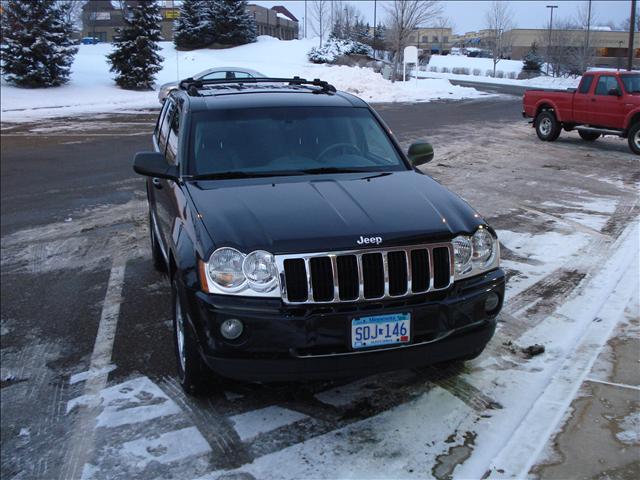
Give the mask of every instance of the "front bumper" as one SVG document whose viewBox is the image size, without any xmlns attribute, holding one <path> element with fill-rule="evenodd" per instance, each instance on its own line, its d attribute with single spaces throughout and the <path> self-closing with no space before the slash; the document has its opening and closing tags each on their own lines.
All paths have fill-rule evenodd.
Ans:
<svg viewBox="0 0 640 480">
<path fill-rule="evenodd" d="M 206 294 L 199 291 L 187 291 L 185 300 L 189 318 L 196 331 L 203 359 L 213 371 L 223 376 L 250 381 L 279 381 L 356 376 L 398 369 L 421 366 L 473 355 L 483 349 L 494 333 L 497 315 L 502 307 L 505 285 L 505 276 L 503 270 L 498 269 L 476 277 L 456 282 L 447 290 L 396 300 L 374 302 L 321 305 L 287 306 L 278 299 L 253 298 Z M 351 347 L 351 320 L 359 317 L 403 312 L 411 314 L 412 343 L 402 346 L 353 351 Z M 233 341 L 225 340 L 220 333 L 220 325 L 228 318 L 238 318 L 244 323 L 244 331 L 240 338 Z M 499 295 L 500 304 L 494 311 L 486 313 L 485 300 L 491 291 Z"/>
</svg>

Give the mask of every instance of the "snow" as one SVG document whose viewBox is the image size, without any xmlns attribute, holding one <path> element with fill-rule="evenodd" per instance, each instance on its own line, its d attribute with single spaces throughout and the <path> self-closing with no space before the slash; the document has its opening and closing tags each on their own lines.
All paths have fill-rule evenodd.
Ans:
<svg viewBox="0 0 640 480">
<path fill-rule="evenodd" d="M 244 441 L 251 439 L 262 433 L 268 432 L 307 418 L 307 416 L 298 412 L 276 406 L 270 406 L 265 408 L 248 412 L 231 417 L 230 418 L 241 440 Z"/>
<path fill-rule="evenodd" d="M 619 425 L 623 430 L 617 433 L 616 432 L 616 437 L 622 442 L 629 445 L 636 445 L 640 444 L 640 412 L 635 412 L 623 418 Z"/>
<path fill-rule="evenodd" d="M 417 74 L 419 78 L 437 78 L 458 80 L 482 83 L 513 85 L 536 88 L 548 88 L 555 89 L 576 88 L 582 77 L 551 77 L 542 75 L 534 78 L 518 80 L 517 76 L 522 70 L 523 62 L 519 60 L 500 60 L 496 66 L 496 72 L 503 72 L 504 78 L 491 77 L 487 75 L 488 70 L 493 72 L 493 61 L 489 58 L 468 57 L 459 55 L 433 55 L 427 66 L 422 68 Z M 452 73 L 453 68 L 467 69 L 469 74 L 457 73 Z M 443 73 L 441 68 L 447 68 L 450 72 Z M 432 67 L 438 68 L 436 72 L 430 71 Z M 475 70 L 478 75 L 473 74 Z M 510 76 L 515 78 L 508 78 Z"/>
<path fill-rule="evenodd" d="M 586 247 L 591 239 L 590 235 L 580 232 L 574 232 L 567 234 L 551 231 L 538 234 L 514 232 L 506 230 L 498 230 L 498 237 L 501 243 L 517 255 L 525 255 L 522 261 L 501 260 L 501 265 L 505 268 L 521 273 L 511 278 L 508 284 L 507 297 L 513 296 L 534 284 L 554 271 L 560 265 L 567 263 L 582 249 Z"/>
<path fill-rule="evenodd" d="M 132 464 L 137 468 L 142 468 L 153 461 L 166 464 L 191 457 L 205 454 L 211 451 L 209 444 L 196 427 L 189 427 L 183 429 L 125 442 L 122 447 L 120 458 Z"/>
<path fill-rule="evenodd" d="M 470 57 L 458 55 L 432 55 L 429 61 L 428 68 L 437 67 L 440 73 L 442 68 L 448 68 L 450 72 L 454 68 L 467 68 L 471 71 L 478 68 L 484 76 L 487 70 L 493 71 L 493 60 L 489 58 Z M 503 71 L 504 73 L 513 72 L 517 75 L 521 72 L 523 66 L 523 62 L 518 60 L 513 60 L 501 59 L 496 66 L 496 71 Z"/>
<path fill-rule="evenodd" d="M 422 101 L 446 98 L 450 99 L 473 98 L 483 94 L 471 88 L 453 86 L 445 79 L 428 79 L 411 82 L 393 84 L 368 69 L 355 67 L 315 65 L 308 61 L 307 54 L 311 48 L 318 45 L 317 39 L 281 41 L 272 37 L 260 36 L 255 43 L 227 49 L 204 49 L 187 52 L 177 52 L 171 42 L 160 42 L 161 48 L 160 55 L 164 57 L 163 68 L 156 77 L 156 89 L 164 83 L 187 77 L 206 69 L 221 65 L 229 65 L 254 69 L 269 76 L 288 77 L 296 75 L 309 78 L 321 78 L 334 83 L 336 87 L 356 94 L 371 102 Z M 81 45 L 72 67 L 70 82 L 64 86 L 45 89 L 22 89 L 11 86 L 3 80 L 0 92 L 1 118 L 3 122 L 17 122 L 54 117 L 122 111 L 132 111 L 148 108 L 158 108 L 157 91 L 133 91 L 120 89 L 115 84 L 105 56 L 112 51 L 112 45 L 103 43 L 94 45 Z"/>
</svg>

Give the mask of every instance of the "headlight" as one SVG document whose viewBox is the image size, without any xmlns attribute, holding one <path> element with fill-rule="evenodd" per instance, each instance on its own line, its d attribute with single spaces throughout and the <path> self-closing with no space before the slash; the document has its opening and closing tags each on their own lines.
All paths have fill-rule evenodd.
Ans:
<svg viewBox="0 0 640 480">
<path fill-rule="evenodd" d="M 215 251 L 212 255 L 208 263 L 208 274 L 212 281 L 218 286 L 229 290 L 241 288 L 246 281 L 244 273 L 243 275 L 242 267 L 245 256 L 240 252 L 231 248 L 222 248 Z"/>
<path fill-rule="evenodd" d="M 278 273 L 274 256 L 268 252 L 260 250 L 252 252 L 246 255 L 235 249 L 227 247 L 223 247 L 214 251 L 207 262 L 198 259 L 199 276 L 202 288 L 206 293 L 225 294 L 234 294 L 246 296 L 271 297 L 281 296 L 278 281 Z"/>
<path fill-rule="evenodd" d="M 242 266 L 242 270 L 251 288 L 257 291 L 262 292 L 270 291 L 276 286 L 277 280 L 277 271 L 274 256 L 266 251 L 254 251 L 245 258 Z"/>
<path fill-rule="evenodd" d="M 452 241 L 454 250 L 455 272 L 456 274 L 464 272 L 468 267 L 469 269 L 472 255 L 472 244 L 468 236 L 458 236 Z"/>
<path fill-rule="evenodd" d="M 457 280 L 473 276 L 493 269 L 499 267 L 499 244 L 497 238 L 492 235 L 486 228 L 481 226 L 471 237 L 467 236 L 459 236 L 453 239 L 452 244 L 454 249 L 455 267 L 455 279 Z"/>
<path fill-rule="evenodd" d="M 486 263 L 491 259 L 494 248 L 494 237 L 484 228 L 476 231 L 472 238 L 473 250 L 473 261 L 482 264 Z"/>
</svg>

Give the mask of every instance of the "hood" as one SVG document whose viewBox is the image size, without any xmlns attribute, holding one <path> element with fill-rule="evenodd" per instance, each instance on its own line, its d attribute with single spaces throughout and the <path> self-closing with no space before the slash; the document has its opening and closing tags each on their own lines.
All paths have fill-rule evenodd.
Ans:
<svg viewBox="0 0 640 480">
<path fill-rule="evenodd" d="M 356 249 L 370 247 L 398 246 L 423 242 L 447 240 L 462 232 L 471 233 L 483 222 L 479 215 L 460 198 L 429 177 L 412 171 L 404 171 L 381 174 L 352 174 L 281 177 L 273 184 L 273 179 L 223 180 L 189 182 L 187 187 L 204 224 L 216 247 L 230 246 L 246 253 L 262 248 L 275 254 Z M 381 240 L 362 242 L 361 238 Z"/>
</svg>

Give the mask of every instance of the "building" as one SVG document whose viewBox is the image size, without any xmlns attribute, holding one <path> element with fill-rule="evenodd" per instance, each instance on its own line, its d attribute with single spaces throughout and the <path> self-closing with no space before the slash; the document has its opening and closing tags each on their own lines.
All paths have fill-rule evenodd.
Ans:
<svg viewBox="0 0 640 480">
<path fill-rule="evenodd" d="M 82 7 L 82 37 L 93 37 L 98 39 L 102 42 L 112 42 L 118 34 L 118 30 L 124 26 L 124 15 L 128 14 L 126 10 L 122 6 L 130 6 L 135 4 L 137 0 L 90 0 Z M 161 35 L 164 40 L 173 40 L 173 23 L 179 14 L 178 8 L 172 0 L 164 0 L 161 4 L 160 12 L 162 16 L 161 31 Z"/>
<path fill-rule="evenodd" d="M 594 52 L 593 66 L 604 67 L 619 67 L 621 60 L 624 65 L 624 59 L 627 58 L 629 33 L 624 31 L 615 31 L 608 29 L 595 28 L 589 32 L 589 46 Z M 546 46 L 549 42 L 549 29 L 511 29 L 505 33 L 505 50 L 502 56 L 515 60 L 520 60 L 530 51 L 532 44 L 536 43 L 539 53 L 544 56 Z M 554 29 L 552 33 L 553 37 L 552 43 L 568 49 L 584 47 L 586 39 L 587 30 L 565 30 Z M 467 32 L 463 35 L 459 35 L 454 43 L 455 47 L 475 47 L 488 50 L 491 46 L 492 30 L 487 29 L 474 32 Z M 640 60 L 640 36 L 636 35 L 634 39 L 634 56 Z"/>
<path fill-rule="evenodd" d="M 424 53 L 448 53 L 453 45 L 454 36 L 450 27 L 434 27 L 430 28 L 418 28 L 413 30 L 410 34 L 408 40 L 408 45 L 415 46 Z"/>
<path fill-rule="evenodd" d="M 249 4 L 247 10 L 252 13 L 256 22 L 257 35 L 267 35 L 278 38 L 282 40 L 298 39 L 299 25 L 298 19 L 287 9 L 283 6 L 275 6 L 270 9 L 254 4 Z"/>
<path fill-rule="evenodd" d="M 118 34 L 118 30 L 124 26 L 123 16 L 128 14 L 125 7 L 135 4 L 137 0 L 90 0 L 82 7 L 82 37 L 94 37 L 103 42 L 112 42 Z M 256 21 L 257 35 L 270 35 L 283 40 L 288 40 L 298 38 L 298 19 L 283 6 L 275 6 L 270 9 L 256 5 L 248 5 L 248 11 L 252 13 Z M 175 20 L 179 15 L 179 2 L 172 0 L 164 0 L 160 3 L 162 16 L 161 33 L 162 38 L 169 41 L 173 40 L 173 25 Z"/>
<path fill-rule="evenodd" d="M 602 67 L 618 67 L 626 64 L 626 59 L 628 55 L 628 48 L 629 32 L 595 29 L 589 32 L 589 46 L 594 52 L 593 66 Z M 546 46 L 549 42 L 549 29 L 513 29 L 507 32 L 510 58 L 518 60 L 522 59 L 531 48 L 534 41 L 538 46 L 540 54 L 544 56 Z M 587 30 L 554 30 L 553 35 L 564 48 L 579 48 L 585 45 Z M 634 64 L 640 65 L 640 35 L 635 35 L 634 40 Z"/>
</svg>

